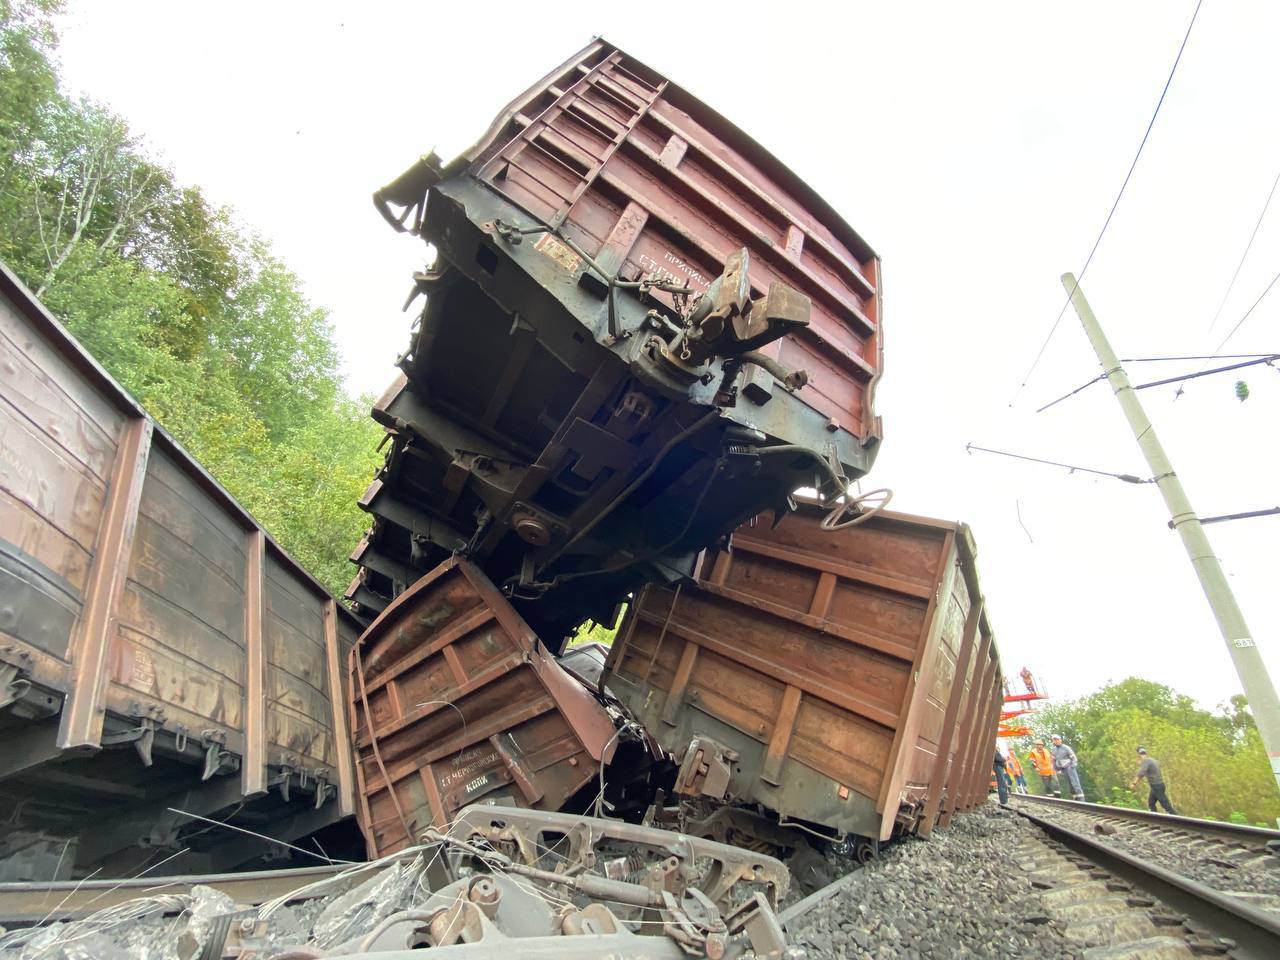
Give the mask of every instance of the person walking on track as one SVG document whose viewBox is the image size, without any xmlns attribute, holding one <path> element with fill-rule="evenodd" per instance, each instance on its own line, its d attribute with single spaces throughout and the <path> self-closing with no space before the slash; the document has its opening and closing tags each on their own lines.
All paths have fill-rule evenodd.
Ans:
<svg viewBox="0 0 1280 960">
<path fill-rule="evenodd" d="M 1136 789 L 1138 781 L 1145 778 L 1149 786 L 1148 809 L 1155 813 L 1158 802 L 1167 813 L 1176 815 L 1176 811 L 1172 806 L 1169 800 L 1161 769 L 1157 761 L 1149 756 L 1144 747 L 1138 746 L 1137 751 L 1140 763 L 1130 788 Z"/>
<path fill-rule="evenodd" d="M 1027 785 L 1021 762 L 1017 757 L 1015 752 L 1011 747 L 1006 762 L 1006 768 L 1013 778 L 1015 791 L 1020 794 L 1028 794 Z"/>
<path fill-rule="evenodd" d="M 1046 796 L 1060 796 L 1060 790 L 1058 778 L 1055 772 L 1052 756 L 1045 746 L 1044 740 L 1037 740 L 1029 753 L 1029 759 L 1038 776 L 1041 778 Z"/>
<path fill-rule="evenodd" d="M 1085 796 L 1081 784 L 1077 767 L 1077 757 L 1073 750 L 1063 742 L 1061 735 L 1054 734 L 1051 739 L 1053 744 L 1052 753 L 1054 769 L 1061 774 L 1065 774 L 1072 790 L 1072 798 L 1076 800 L 1084 800 Z"/>
</svg>

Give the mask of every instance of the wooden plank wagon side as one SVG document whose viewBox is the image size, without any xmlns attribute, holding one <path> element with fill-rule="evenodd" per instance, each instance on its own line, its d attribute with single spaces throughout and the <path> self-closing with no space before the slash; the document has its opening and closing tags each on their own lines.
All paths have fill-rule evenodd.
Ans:
<svg viewBox="0 0 1280 960">
<path fill-rule="evenodd" d="M 646 589 L 630 612 L 608 659 L 606 682 L 669 751 L 682 758 L 699 737 L 720 750 L 728 777 L 717 799 L 762 805 L 786 819 L 879 841 L 903 831 L 929 832 L 938 816 L 976 803 L 975 771 L 989 763 L 995 728 L 989 714 L 999 687 L 999 664 L 979 591 L 972 540 L 965 525 L 885 512 L 862 525 L 833 534 L 820 528 L 821 512 L 804 507 L 774 527 L 766 515 L 737 529 L 728 544 L 706 551 L 694 584 Z"/>
<path fill-rule="evenodd" d="M 270 538 L 248 512 L 138 406 L 8 270 L 0 266 L 0 814 L 14 824 L 0 845 L 0 876 L 49 879 L 48 870 L 76 876 L 96 866 L 124 870 L 137 860 L 180 849 L 183 832 L 208 827 L 168 809 L 244 823 L 288 842 L 353 813 L 355 790 L 340 666 L 359 629 L 356 620 Z M 229 868 L 264 851 L 264 844 L 205 833 L 171 868 L 184 871 Z"/>
</svg>

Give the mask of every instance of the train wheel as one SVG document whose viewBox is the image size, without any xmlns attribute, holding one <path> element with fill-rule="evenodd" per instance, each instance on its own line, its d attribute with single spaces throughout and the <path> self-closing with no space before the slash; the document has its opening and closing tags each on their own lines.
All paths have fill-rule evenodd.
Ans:
<svg viewBox="0 0 1280 960">
<path fill-rule="evenodd" d="M 853 855 L 857 862 L 864 865 L 878 859 L 880 847 L 878 839 L 868 838 L 859 838 L 854 846 Z"/>
</svg>

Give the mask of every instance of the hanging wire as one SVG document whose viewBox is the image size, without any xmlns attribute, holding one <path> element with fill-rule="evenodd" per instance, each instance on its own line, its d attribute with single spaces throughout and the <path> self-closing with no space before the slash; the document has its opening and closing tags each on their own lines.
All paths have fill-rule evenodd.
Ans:
<svg viewBox="0 0 1280 960">
<path fill-rule="evenodd" d="M 1132 475 L 1107 471 L 1038 458 L 983 447 L 968 443 L 965 449 L 970 453 L 977 451 L 1035 463 L 1063 468 L 1072 473 L 1084 473 L 1115 478 L 1127 483 L 1136 484 L 1154 483 L 1157 478 L 1145 479 Z"/>
<path fill-rule="evenodd" d="M 1068 294 L 1057 316 L 1022 380 L 1010 401 L 1009 406 L 1014 405 L 1037 367 L 1062 320 L 1075 292 L 1084 277 L 1116 211 L 1138 163 L 1176 72 L 1202 4 L 1203 0 L 1198 0 L 1159 98 L 1117 195 L 1082 267 L 1078 273 L 1073 288 Z"/>
<path fill-rule="evenodd" d="M 1280 272 L 1276 273 L 1263 291 L 1217 346 L 1213 353 L 1218 353 L 1227 342 L 1232 339 L 1257 306 L 1258 306 L 1280 279 Z"/>
<path fill-rule="evenodd" d="M 1254 242 L 1272 199 L 1280 182 L 1280 171 L 1278 171 L 1256 221 L 1251 234 L 1220 303 L 1208 329 L 1211 332 L 1218 321 Z"/>
</svg>

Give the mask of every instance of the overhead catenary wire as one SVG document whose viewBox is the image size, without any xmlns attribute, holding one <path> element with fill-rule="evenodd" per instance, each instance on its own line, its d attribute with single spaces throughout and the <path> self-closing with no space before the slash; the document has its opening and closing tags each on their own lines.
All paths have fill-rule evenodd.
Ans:
<svg viewBox="0 0 1280 960">
<path fill-rule="evenodd" d="M 1134 385 L 1131 389 L 1138 390 L 1180 382 L 1262 364 L 1273 366 L 1276 361 L 1280 361 L 1280 353 L 1271 354 L 1242 355 L 1250 358 L 1239 363 L 1208 369 L 1202 369 L 1193 373 L 1179 375 Z M 1108 378 L 1109 372 L 1103 372 L 1080 386 L 1037 409 L 1035 413 L 1041 413 L 1079 393 L 1093 384 Z M 1214 359 L 1218 357 L 1159 358 L 1145 358 L 1151 360 L 1175 360 Z M 1140 362 L 1132 359 L 1120 362 Z"/>
<path fill-rule="evenodd" d="M 1278 171 L 1239 260 L 1217 310 L 1208 328 L 1210 332 L 1214 329 L 1228 300 L 1261 226 L 1280 181 L 1280 171 Z"/>
<path fill-rule="evenodd" d="M 1083 279 L 1118 207 L 1136 168 L 1170 87 L 1200 10 L 1203 0 L 1197 0 L 1196 4 L 1172 65 L 1149 121 L 1116 197 L 1081 269 L 1076 276 L 1076 286 Z M 1069 293 L 1026 373 L 1010 401 L 1009 405 L 1013 407 L 1041 360 L 1071 301 L 1071 294 Z"/>
<path fill-rule="evenodd" d="M 1230 341 L 1249 317 L 1280 279 L 1280 272 L 1277 272 L 1250 307 L 1245 312 L 1214 350 L 1214 353 L 1218 353 L 1226 343 Z"/>
<path fill-rule="evenodd" d="M 970 453 L 977 451 L 1035 463 L 1063 468 L 1072 473 L 1084 473 L 1115 478 L 1127 483 L 1136 484 L 1146 484 L 1155 482 L 1156 478 L 1145 479 L 1129 474 L 1108 471 L 1023 455 L 979 446 L 969 443 L 965 449 Z"/>
<path fill-rule="evenodd" d="M 1271 356 L 1250 360 L 1238 363 L 1157 380 L 1134 385 L 1133 389 L 1138 390 L 1170 384 L 1262 364 L 1270 366 L 1280 359 L 1280 355 L 1271 355 Z"/>
<path fill-rule="evenodd" d="M 1218 354 L 1160 357 L 1119 358 L 1121 363 L 1155 362 L 1164 362 L 1204 360 L 1239 359 L 1264 358 L 1276 356 L 1277 352 L 1268 353 L 1232 354 Z"/>
</svg>

